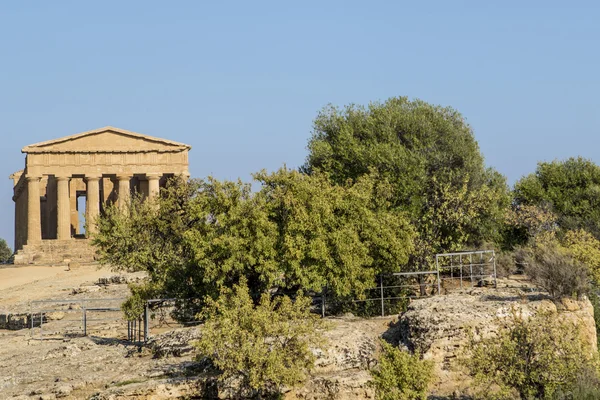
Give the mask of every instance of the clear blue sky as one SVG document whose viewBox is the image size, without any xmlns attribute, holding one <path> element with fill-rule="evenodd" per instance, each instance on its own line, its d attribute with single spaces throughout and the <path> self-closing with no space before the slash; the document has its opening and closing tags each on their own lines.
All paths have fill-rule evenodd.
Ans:
<svg viewBox="0 0 600 400">
<path fill-rule="evenodd" d="M 403 95 L 459 109 L 471 124 L 488 163 L 507 176 L 510 183 L 534 170 L 537 162 L 581 155 L 600 163 L 600 7 L 597 2 L 519 1 L 426 1 L 422 2 L 382 1 L 223 2 L 193 1 L 62 1 L 1 2 L 0 9 L 0 105 L 1 135 L 0 174 L 6 178 L 0 190 L 0 236 L 13 243 L 12 185 L 7 176 L 24 166 L 22 146 L 109 125 L 192 144 L 190 159 L 192 177 L 249 178 L 249 173 L 265 168 L 272 171 L 284 163 L 293 168 L 303 163 L 313 118 L 325 104 L 363 103 Z"/>
</svg>

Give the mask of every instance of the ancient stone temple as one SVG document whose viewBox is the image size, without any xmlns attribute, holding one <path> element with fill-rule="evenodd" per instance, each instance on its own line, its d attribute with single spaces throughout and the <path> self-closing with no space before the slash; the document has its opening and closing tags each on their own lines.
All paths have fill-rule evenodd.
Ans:
<svg viewBox="0 0 600 400">
<path fill-rule="evenodd" d="M 25 169 L 10 175 L 14 183 L 15 221 L 15 264 L 53 264 L 68 261 L 88 262 L 93 260 L 94 253 L 90 247 L 87 238 L 95 228 L 94 222 L 108 204 L 115 203 L 122 208 L 126 206 L 132 194 L 136 192 L 147 198 L 156 196 L 169 177 L 178 175 L 189 178 L 188 157 L 189 145 L 144 135 L 113 127 L 105 127 L 98 129 L 23 147 L 22 152 L 26 154 Z"/>
</svg>

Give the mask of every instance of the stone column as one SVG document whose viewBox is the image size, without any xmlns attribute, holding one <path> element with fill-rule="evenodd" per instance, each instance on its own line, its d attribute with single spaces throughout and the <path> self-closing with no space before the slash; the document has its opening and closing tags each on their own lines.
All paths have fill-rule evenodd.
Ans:
<svg viewBox="0 0 600 400">
<path fill-rule="evenodd" d="M 86 176 L 87 185 L 86 190 L 86 236 L 89 237 L 90 233 L 94 233 L 97 232 L 97 228 L 96 221 L 100 213 L 100 191 L 99 182 L 102 176 L 98 175 Z"/>
<path fill-rule="evenodd" d="M 56 176 L 57 186 L 57 240 L 67 240 L 71 239 L 71 205 L 69 187 L 70 177 L 64 176 Z"/>
<path fill-rule="evenodd" d="M 146 177 L 148 181 L 148 197 L 150 200 L 154 199 L 158 196 L 160 188 L 159 185 L 162 174 L 156 173 L 148 173 L 147 172 Z"/>
<path fill-rule="evenodd" d="M 40 184 L 41 176 L 27 176 L 28 192 L 27 229 L 28 227 L 27 236 L 27 244 L 33 244 L 31 243 L 41 242 L 41 217 L 40 194 Z"/>
<path fill-rule="evenodd" d="M 118 207 L 123 210 L 127 209 L 130 199 L 130 181 L 133 175 L 125 174 L 117 174 L 118 184 Z"/>
</svg>

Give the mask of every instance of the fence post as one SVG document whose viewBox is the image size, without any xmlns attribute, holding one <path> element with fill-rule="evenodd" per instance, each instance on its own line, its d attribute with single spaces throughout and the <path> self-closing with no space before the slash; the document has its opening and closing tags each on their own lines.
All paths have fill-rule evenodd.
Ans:
<svg viewBox="0 0 600 400">
<path fill-rule="evenodd" d="M 492 250 L 493 267 L 494 273 L 494 285 L 497 290 L 497 276 L 496 265 L 495 252 L 496 251 Z"/>
<path fill-rule="evenodd" d="M 462 254 L 459 255 L 460 273 L 460 287 L 462 290 L 463 286 L 463 267 Z"/>
<path fill-rule="evenodd" d="M 469 254 L 470 270 L 471 287 L 474 287 L 473 272 L 473 267 L 472 254 Z"/>
<path fill-rule="evenodd" d="M 322 318 L 325 318 L 326 300 L 326 290 L 327 286 L 325 286 L 322 290 L 321 300 Z"/>
<path fill-rule="evenodd" d="M 145 305 L 144 314 L 144 342 L 146 342 L 148 341 L 149 333 L 149 305 L 147 301 L 146 301 Z"/>
<path fill-rule="evenodd" d="M 83 326 L 84 336 L 87 336 L 87 311 L 84 304 L 83 309 Z"/>
<path fill-rule="evenodd" d="M 383 277 L 383 274 L 381 274 L 380 277 L 380 284 L 381 302 L 381 312 L 383 318 L 385 316 L 384 299 Z"/>
<path fill-rule="evenodd" d="M 442 294 L 441 293 L 441 283 L 440 274 L 439 259 L 439 255 L 436 255 L 436 263 L 437 277 L 438 295 Z M 451 258 L 451 281 L 453 284 L 453 277 L 452 260 L 452 256 Z"/>
</svg>

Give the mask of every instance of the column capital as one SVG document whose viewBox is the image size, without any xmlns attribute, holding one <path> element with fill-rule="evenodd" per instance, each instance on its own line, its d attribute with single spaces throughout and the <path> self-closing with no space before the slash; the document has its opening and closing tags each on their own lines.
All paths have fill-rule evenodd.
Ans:
<svg viewBox="0 0 600 400">
<path fill-rule="evenodd" d="M 103 178 L 101 174 L 86 174 L 85 176 L 85 180 L 90 181 L 98 181 Z"/>
<path fill-rule="evenodd" d="M 33 175 L 27 174 L 25 177 L 25 178 L 28 182 L 31 181 L 40 181 L 42 178 L 42 176 L 38 175 Z"/>
<path fill-rule="evenodd" d="M 72 179 L 71 178 L 71 176 L 67 175 L 55 175 L 55 179 L 58 181 L 63 181 Z"/>
<path fill-rule="evenodd" d="M 147 180 L 160 180 L 161 177 L 162 179 L 163 174 L 159 173 L 146 173 L 145 176 Z"/>
<path fill-rule="evenodd" d="M 118 181 L 131 180 L 133 178 L 133 174 L 129 174 L 124 173 L 120 174 L 117 174 L 116 176 Z"/>
</svg>

